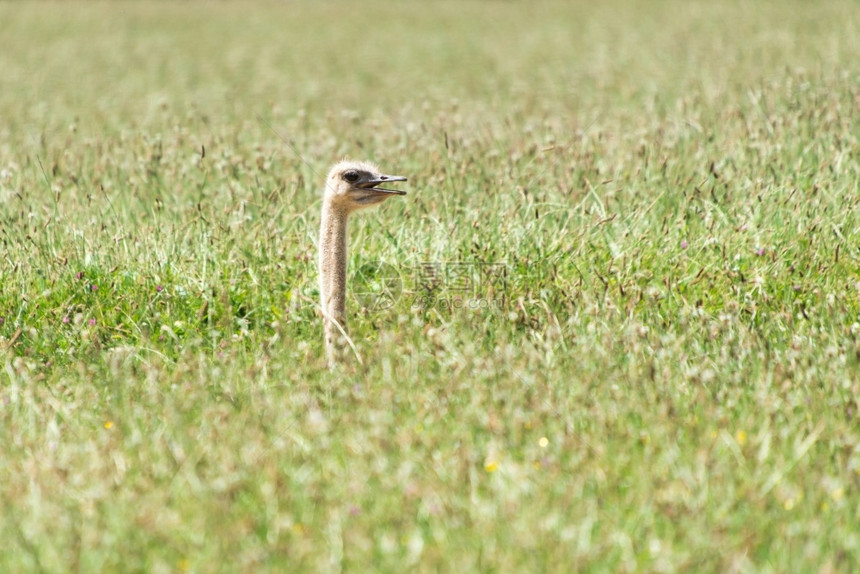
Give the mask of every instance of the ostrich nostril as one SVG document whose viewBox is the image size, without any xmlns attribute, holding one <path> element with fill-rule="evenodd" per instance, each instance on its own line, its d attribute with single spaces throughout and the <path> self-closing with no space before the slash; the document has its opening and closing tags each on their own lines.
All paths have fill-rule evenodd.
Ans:
<svg viewBox="0 0 860 574">
<path fill-rule="evenodd" d="M 389 176 L 383 175 L 379 177 L 381 178 L 379 179 L 383 180 L 387 180 Z"/>
</svg>

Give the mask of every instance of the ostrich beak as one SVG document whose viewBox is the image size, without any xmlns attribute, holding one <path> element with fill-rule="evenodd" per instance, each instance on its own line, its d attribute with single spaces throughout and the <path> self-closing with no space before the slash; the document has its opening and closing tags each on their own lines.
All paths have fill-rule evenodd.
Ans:
<svg viewBox="0 0 860 574">
<path fill-rule="evenodd" d="M 380 174 L 365 182 L 361 186 L 362 188 L 379 192 L 383 194 L 406 195 L 406 191 L 381 188 L 376 187 L 384 183 L 407 181 L 407 178 L 402 176 Z"/>
</svg>

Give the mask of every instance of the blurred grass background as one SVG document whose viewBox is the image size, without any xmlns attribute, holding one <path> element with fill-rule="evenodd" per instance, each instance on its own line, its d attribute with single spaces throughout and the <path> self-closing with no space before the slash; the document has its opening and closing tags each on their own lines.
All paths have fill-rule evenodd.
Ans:
<svg viewBox="0 0 860 574">
<path fill-rule="evenodd" d="M 0 484 L 0 568 L 5 571 L 613 571 L 854 572 L 860 562 L 860 519 L 858 167 L 860 50 L 857 7 L 847 0 L 802 1 L 378 2 L 12 2 L 0 4 Z M 362 362 L 332 373 L 326 370 L 317 308 L 315 257 L 321 174 L 344 155 L 375 160 L 387 171 L 409 175 L 408 196 L 351 221 L 351 269 L 380 262 L 400 270 L 406 288 L 392 308 L 371 311 L 350 300 L 350 326 Z M 427 264 L 499 265 L 507 271 L 503 289 L 472 294 L 487 307 L 455 309 L 443 304 L 459 297 L 450 283 L 428 287 L 414 277 Z M 441 303 L 415 307 L 428 294 Z"/>
</svg>

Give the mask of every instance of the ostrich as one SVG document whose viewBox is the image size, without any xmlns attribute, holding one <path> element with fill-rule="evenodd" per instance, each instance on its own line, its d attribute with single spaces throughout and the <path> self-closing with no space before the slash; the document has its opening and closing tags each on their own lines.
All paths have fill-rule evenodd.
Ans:
<svg viewBox="0 0 860 574">
<path fill-rule="evenodd" d="M 381 183 L 407 181 L 406 177 L 382 174 L 376 165 L 365 162 L 343 161 L 332 166 L 327 178 L 322 207 L 319 247 L 319 279 L 326 348 L 329 365 L 333 366 L 343 358 L 347 340 L 345 307 L 346 297 L 347 243 L 347 217 L 354 211 L 378 204 L 395 195 L 405 195 L 406 191 L 378 188 Z"/>
</svg>

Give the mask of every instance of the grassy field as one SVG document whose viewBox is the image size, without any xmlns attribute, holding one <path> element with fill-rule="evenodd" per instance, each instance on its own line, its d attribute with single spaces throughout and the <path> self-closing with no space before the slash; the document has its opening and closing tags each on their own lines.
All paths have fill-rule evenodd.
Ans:
<svg viewBox="0 0 860 574">
<path fill-rule="evenodd" d="M 111 572 L 856 572 L 860 566 L 860 35 L 860 11 L 852 0 L 589 2 L 413 1 L 332 2 L 0 2 L 0 531 L 0 572 Z M 408 175 L 407 194 L 352 219 L 350 269 L 367 294 L 349 299 L 350 327 L 358 357 L 340 369 L 326 370 L 315 266 L 321 187 L 328 165 L 344 156 L 374 160 L 390 173 Z"/>
</svg>

